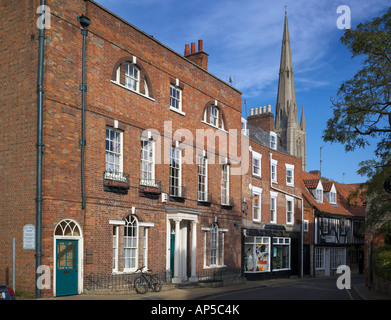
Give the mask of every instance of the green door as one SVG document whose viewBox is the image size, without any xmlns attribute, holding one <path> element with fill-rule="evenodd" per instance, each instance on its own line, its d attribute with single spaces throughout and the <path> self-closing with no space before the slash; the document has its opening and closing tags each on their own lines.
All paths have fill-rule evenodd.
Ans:
<svg viewBox="0 0 391 320">
<path fill-rule="evenodd" d="M 71 295 L 78 294 L 78 240 L 57 240 L 56 243 L 56 296 Z"/>
</svg>

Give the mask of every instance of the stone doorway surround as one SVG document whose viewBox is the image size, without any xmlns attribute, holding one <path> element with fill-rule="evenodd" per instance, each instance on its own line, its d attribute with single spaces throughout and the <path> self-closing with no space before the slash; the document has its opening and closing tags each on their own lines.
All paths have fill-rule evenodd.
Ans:
<svg viewBox="0 0 391 320">
<path fill-rule="evenodd" d="M 196 275 L 196 266 L 197 234 L 198 214 L 202 212 L 200 211 L 184 208 L 170 208 L 166 207 L 167 217 L 167 239 L 166 266 L 167 270 L 171 269 L 170 250 L 171 233 L 175 233 L 174 260 L 174 272 L 172 280 L 172 283 L 181 283 L 186 281 L 195 282 L 199 281 Z M 191 267 L 190 277 L 188 277 L 187 262 L 190 257 Z M 189 230 L 188 225 L 190 221 L 191 227 L 191 231 Z M 187 241 L 190 233 L 191 235 L 191 240 Z M 187 245 L 189 241 L 190 244 L 189 249 Z"/>
</svg>

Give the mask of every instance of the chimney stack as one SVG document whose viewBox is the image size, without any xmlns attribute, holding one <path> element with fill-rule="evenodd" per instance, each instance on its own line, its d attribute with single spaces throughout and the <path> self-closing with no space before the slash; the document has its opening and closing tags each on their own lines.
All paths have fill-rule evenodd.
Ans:
<svg viewBox="0 0 391 320">
<path fill-rule="evenodd" d="M 250 109 L 250 115 L 247 119 L 248 123 L 254 126 L 260 127 L 262 130 L 267 131 L 273 131 L 275 130 L 274 125 L 274 116 L 271 112 L 271 105 L 267 105 L 262 107 Z"/>
<path fill-rule="evenodd" d="M 185 50 L 184 55 L 187 56 L 191 53 L 190 52 L 189 46 L 187 43 L 185 46 Z"/>
<path fill-rule="evenodd" d="M 189 46 L 187 43 L 185 46 L 185 51 L 184 56 L 191 61 L 199 66 L 205 70 L 207 70 L 208 58 L 208 54 L 203 51 L 203 40 L 198 40 L 198 50 L 196 53 L 195 42 L 191 43 L 190 52 L 189 50 Z"/>
</svg>

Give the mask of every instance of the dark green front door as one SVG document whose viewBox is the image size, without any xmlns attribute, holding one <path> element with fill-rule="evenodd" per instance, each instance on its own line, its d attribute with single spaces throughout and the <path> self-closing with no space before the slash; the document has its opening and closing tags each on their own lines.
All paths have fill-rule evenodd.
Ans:
<svg viewBox="0 0 391 320">
<path fill-rule="evenodd" d="M 78 240 L 56 240 L 56 296 L 71 295 L 78 294 Z"/>
</svg>

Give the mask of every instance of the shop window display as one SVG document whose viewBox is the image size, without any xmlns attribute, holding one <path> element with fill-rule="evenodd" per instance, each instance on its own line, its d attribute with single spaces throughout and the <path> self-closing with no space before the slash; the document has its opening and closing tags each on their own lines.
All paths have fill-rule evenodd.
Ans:
<svg viewBox="0 0 391 320">
<path fill-rule="evenodd" d="M 273 245 L 272 262 L 273 270 L 289 269 L 290 267 L 290 238 L 273 238 Z"/>
<path fill-rule="evenodd" d="M 266 237 L 245 237 L 245 253 L 244 260 L 245 272 L 259 272 L 270 271 L 270 238 Z"/>
</svg>

